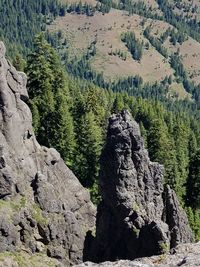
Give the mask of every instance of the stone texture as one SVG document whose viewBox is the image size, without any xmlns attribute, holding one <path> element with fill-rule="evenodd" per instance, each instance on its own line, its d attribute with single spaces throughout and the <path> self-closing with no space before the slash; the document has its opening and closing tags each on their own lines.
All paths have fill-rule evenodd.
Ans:
<svg viewBox="0 0 200 267">
<path fill-rule="evenodd" d="M 133 261 L 125 260 L 121 260 L 114 262 L 105 262 L 97 264 L 91 262 L 87 262 L 74 266 L 79 267 L 176 267 L 180 266 L 185 267 L 200 267 L 200 242 L 195 244 L 183 244 L 179 245 L 169 254 L 165 254 L 158 256 L 154 256 L 146 258 L 141 258 Z M 25 266 L 30 267 L 28 266 L 41 267 L 67 267 L 67 266 L 59 262 L 55 259 L 51 259 L 44 256 L 40 254 L 28 255 L 30 254 L 24 252 L 14 256 L 8 257 L 8 255 L 1 255 L 0 260 L 0 267 L 16 267 Z"/>
<path fill-rule="evenodd" d="M 78 267 L 176 267 L 180 266 L 185 267 L 199 267 L 200 265 L 200 241 L 199 243 L 193 244 L 182 244 L 177 246 L 176 249 L 172 249 L 171 254 L 166 254 L 158 256 L 154 256 L 147 258 L 143 258 L 132 261 L 124 260 L 122 260 L 114 262 L 104 262 L 99 264 L 91 263 L 93 262 L 88 262 L 75 266 Z"/>
<path fill-rule="evenodd" d="M 0 252 L 25 249 L 31 253 L 42 252 L 60 260 L 67 266 L 71 264 L 78 263 L 82 261 L 85 238 L 87 232 L 93 228 L 95 224 L 95 209 L 90 200 L 89 192 L 83 188 L 75 176 L 68 168 L 60 157 L 59 153 L 53 148 L 48 149 L 39 145 L 35 137 L 32 126 L 32 116 L 29 108 L 26 103 L 28 99 L 28 94 L 26 88 L 26 77 L 24 73 L 18 72 L 15 69 L 5 57 L 5 46 L 0 41 Z"/>
<path fill-rule="evenodd" d="M 168 224 L 171 237 L 170 244 L 171 248 L 176 246 L 180 243 L 189 240 L 187 241 L 192 241 L 191 238 L 191 233 L 188 229 L 188 220 L 186 216 L 182 212 L 182 210 L 175 193 L 169 186 L 166 186 L 165 191 L 165 197 L 166 213 L 166 217 L 165 219 L 167 224 Z M 182 213 L 181 218 L 180 217 L 180 213 L 181 215 Z"/>
<path fill-rule="evenodd" d="M 120 114 L 114 115 L 110 118 L 108 129 L 106 144 L 103 150 L 101 159 L 100 182 L 100 189 L 102 200 L 98 207 L 96 237 L 93 242 L 88 242 L 88 253 L 85 258 L 93 261 L 100 262 L 108 260 L 112 261 L 118 259 L 134 259 L 137 257 L 141 257 L 161 254 L 179 243 L 185 242 L 189 242 L 193 240 L 192 234 L 188 224 L 187 218 L 184 212 L 180 207 L 175 193 L 168 187 L 164 191 L 163 182 L 163 167 L 157 163 L 150 161 L 147 150 L 144 147 L 144 143 L 140 133 L 139 126 L 132 118 L 128 111 L 124 111 Z"/>
</svg>

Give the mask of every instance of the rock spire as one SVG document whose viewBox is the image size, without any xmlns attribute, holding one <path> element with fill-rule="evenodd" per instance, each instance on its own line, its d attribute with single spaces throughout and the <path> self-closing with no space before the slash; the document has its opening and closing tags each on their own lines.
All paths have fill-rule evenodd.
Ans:
<svg viewBox="0 0 200 267">
<path fill-rule="evenodd" d="M 92 259 L 98 262 L 101 261 L 121 259 L 133 259 L 137 257 L 141 257 L 154 255 L 162 253 L 166 251 L 180 243 L 191 242 L 193 239 L 192 233 L 188 225 L 188 221 L 185 213 L 181 208 L 175 193 L 169 186 L 163 187 L 163 166 L 155 162 L 151 162 L 149 158 L 148 153 L 144 146 L 143 138 L 141 136 L 139 126 L 133 119 L 128 111 L 124 110 L 119 114 L 112 116 L 109 121 L 106 144 L 103 150 L 101 158 L 100 183 L 100 192 L 102 197 L 102 201 L 98 207 L 97 220 L 97 228 L 95 244 L 97 253 Z"/>
</svg>

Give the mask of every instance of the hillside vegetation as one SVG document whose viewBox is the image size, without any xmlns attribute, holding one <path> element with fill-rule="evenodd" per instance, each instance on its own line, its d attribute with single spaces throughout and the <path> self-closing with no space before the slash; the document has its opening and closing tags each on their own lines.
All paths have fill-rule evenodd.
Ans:
<svg viewBox="0 0 200 267">
<path fill-rule="evenodd" d="M 61 154 L 65 161 L 75 173 L 83 185 L 89 188 L 94 202 L 99 202 L 98 185 L 99 160 L 106 134 L 107 120 L 111 113 L 119 112 L 124 108 L 128 109 L 139 124 L 152 160 L 157 161 L 165 166 L 165 183 L 171 184 L 188 213 L 191 225 L 196 235 L 196 240 L 200 238 L 199 228 L 200 186 L 200 125 L 200 48 L 199 5 L 198 1 L 155 1 L 151 0 L 144 2 L 127 0 L 111 2 L 107 0 L 82 2 L 68 1 L 36 0 L 31 4 L 24 0 L 11 1 L 5 0 L 0 0 L 0 38 L 6 42 L 9 48 L 8 53 L 18 70 L 25 70 L 28 75 L 28 85 L 35 132 L 39 141 L 43 145 L 56 148 Z M 44 34 L 38 36 L 33 43 L 34 35 L 43 30 Z"/>
<path fill-rule="evenodd" d="M 139 75 L 146 82 L 154 83 L 156 81 L 162 82 L 166 77 L 170 77 L 172 82 L 169 86 L 169 90 L 173 95 L 175 92 L 180 99 L 190 98 L 188 87 L 183 81 L 184 71 L 188 80 L 196 85 L 200 84 L 200 50 L 199 1 L 128 1 L 103 1 L 99 2 L 91 1 L 76 2 L 78 1 L 69 1 L 67 11 L 65 17 L 58 17 L 48 28 L 51 33 L 59 32 L 63 44 L 59 46 L 60 52 L 67 53 L 69 65 L 82 59 L 87 61 L 88 68 L 102 75 L 106 81 L 112 81 L 134 75 Z M 139 60 L 133 57 L 130 50 L 122 40 L 121 36 L 130 33 L 134 33 L 142 51 L 142 55 Z M 177 63 L 184 65 L 184 70 L 176 71 L 182 67 L 173 64 L 174 53 L 180 59 Z"/>
<path fill-rule="evenodd" d="M 179 103 L 168 103 L 168 109 L 159 101 L 136 98 L 125 93 L 115 93 L 110 90 L 103 90 L 89 83 L 75 81 L 66 75 L 58 58 L 55 52 L 41 36 L 36 39 L 33 53 L 29 55 L 27 68 L 29 93 L 31 99 L 30 103 L 33 114 L 33 120 L 36 134 L 39 142 L 48 147 L 55 147 L 80 180 L 85 187 L 89 188 L 94 202 L 97 203 L 99 199 L 97 187 L 98 183 L 99 160 L 106 134 L 107 120 L 111 113 L 116 113 L 120 111 L 124 108 L 128 109 L 139 123 L 143 137 L 148 148 L 151 160 L 157 161 L 165 166 L 165 183 L 170 184 L 174 188 L 182 203 L 185 207 L 189 214 L 191 223 L 197 239 L 199 238 L 199 198 L 200 194 L 199 187 L 199 183 L 200 171 L 199 167 L 200 157 L 200 131 L 199 122 L 189 111 L 185 112 L 181 111 L 182 107 Z"/>
<path fill-rule="evenodd" d="M 51 23 L 54 19 L 58 15 L 62 14 L 62 5 L 56 0 L 37 0 L 33 1 L 23 0 L 0 0 L 0 39 L 4 41 L 8 49 L 9 56 L 14 57 L 17 53 L 26 54 L 28 49 L 32 47 L 33 40 L 35 35 L 45 29 L 47 24 Z"/>
</svg>

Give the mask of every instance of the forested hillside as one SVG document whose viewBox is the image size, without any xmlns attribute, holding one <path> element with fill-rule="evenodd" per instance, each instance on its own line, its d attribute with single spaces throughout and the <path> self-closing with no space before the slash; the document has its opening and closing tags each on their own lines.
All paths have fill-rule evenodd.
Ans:
<svg viewBox="0 0 200 267">
<path fill-rule="evenodd" d="M 22 55 L 26 55 L 28 49 L 32 47 L 33 39 L 36 33 L 46 29 L 46 25 L 52 22 L 54 18 L 62 13 L 62 7 L 57 0 L 36 0 L 32 1 L 24 0 L 0 0 L 0 39 L 3 40 L 8 48 L 8 52 L 10 56 L 14 57 L 19 51 Z"/>
<path fill-rule="evenodd" d="M 119 79 L 124 81 L 129 92 L 132 85 L 130 77 L 138 75 L 144 84 L 148 83 L 152 84 L 158 82 L 166 85 L 165 95 L 169 95 L 175 98 L 182 99 L 198 98 L 198 90 L 194 89 L 200 84 L 200 44 L 199 5 L 198 1 L 118 1 L 105 1 L 82 2 L 70 1 L 65 17 L 59 17 L 47 28 L 53 35 L 50 41 L 59 51 L 63 56 L 63 61 L 65 61 L 68 71 L 74 75 L 90 80 L 101 86 L 108 88 L 114 82 Z M 128 45 L 124 40 L 124 36 L 134 36 L 131 41 L 132 45 Z"/>
<path fill-rule="evenodd" d="M 124 108 L 129 109 L 135 119 L 139 122 L 144 139 L 149 151 L 151 160 L 159 162 L 165 166 L 165 183 L 170 184 L 175 190 L 190 216 L 191 223 L 198 239 L 200 234 L 199 215 L 198 209 L 200 204 L 199 199 L 200 193 L 199 188 L 200 166 L 199 168 L 200 146 L 200 128 L 199 120 L 188 111 L 181 111 L 181 105 L 177 102 L 170 106 L 170 101 L 167 109 L 161 102 L 154 100 L 147 100 L 130 96 L 126 93 L 115 93 L 111 90 L 103 90 L 87 82 L 73 80 L 65 73 L 56 53 L 40 35 L 36 40 L 33 53 L 29 55 L 26 69 L 29 79 L 28 83 L 30 98 L 30 104 L 32 109 L 34 126 L 38 140 L 43 144 L 47 146 L 52 146 L 56 148 L 80 180 L 82 184 L 90 189 L 94 202 L 98 202 L 98 195 L 97 186 L 98 182 L 99 160 L 106 133 L 107 120 L 111 113 L 115 113 L 120 111 Z"/>
<path fill-rule="evenodd" d="M 0 39 L 6 43 L 8 48 L 8 54 L 18 70 L 25 70 L 28 76 L 28 85 L 35 132 L 39 141 L 42 145 L 54 147 L 59 151 L 66 162 L 75 173 L 83 185 L 89 188 L 94 202 L 99 202 L 98 187 L 99 159 L 106 135 L 107 120 L 111 113 L 118 112 L 125 108 L 129 110 L 140 125 L 142 134 L 149 152 L 151 160 L 157 161 L 165 166 L 165 182 L 171 185 L 175 190 L 187 212 L 197 239 L 200 239 L 200 93 L 200 35 L 199 6 L 198 1 L 149 1 L 145 4 L 141 1 L 92 1 L 80 2 L 72 1 L 36 0 L 31 2 L 26 0 L 0 0 Z M 33 36 L 43 30 L 44 35 Z"/>
</svg>

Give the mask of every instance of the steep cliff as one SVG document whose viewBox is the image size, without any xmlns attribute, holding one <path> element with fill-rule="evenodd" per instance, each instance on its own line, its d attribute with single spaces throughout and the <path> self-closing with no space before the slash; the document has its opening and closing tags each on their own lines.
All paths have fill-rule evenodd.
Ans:
<svg viewBox="0 0 200 267">
<path fill-rule="evenodd" d="M 192 233 L 188 225 L 187 217 L 184 212 L 180 207 L 177 197 L 173 190 L 168 185 L 164 190 L 163 183 L 163 167 L 157 163 L 151 162 L 141 136 L 138 124 L 134 121 L 128 111 L 122 111 L 121 114 L 113 115 L 110 119 L 108 129 L 106 144 L 103 151 L 101 159 L 100 182 L 100 189 L 102 200 L 98 207 L 96 236 L 94 249 L 88 258 L 98 262 L 101 261 L 121 259 L 133 259 L 137 257 L 149 256 L 163 253 L 180 243 L 189 242 L 193 240 Z"/>
<path fill-rule="evenodd" d="M 24 73 L 17 72 L 15 69 L 5 57 L 5 48 L 2 42 L 0 42 L 0 153 L 0 253 L 7 252 L 25 251 L 28 253 L 35 253 L 39 252 L 62 261 L 67 267 L 68 265 L 81 262 L 86 234 L 88 230 L 92 230 L 95 224 L 95 209 L 90 200 L 88 191 L 83 188 L 75 176 L 67 167 L 61 158 L 58 152 L 52 148 L 48 149 L 39 145 L 34 135 L 32 124 L 32 118 L 31 113 L 26 103 L 28 96 L 26 88 L 26 77 Z"/>
</svg>

